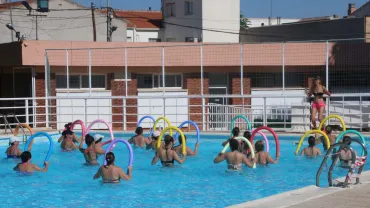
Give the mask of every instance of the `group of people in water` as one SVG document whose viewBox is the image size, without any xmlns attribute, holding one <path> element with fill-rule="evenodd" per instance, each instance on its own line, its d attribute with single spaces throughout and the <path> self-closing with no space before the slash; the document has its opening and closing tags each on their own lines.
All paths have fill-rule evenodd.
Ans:
<svg viewBox="0 0 370 208">
<path fill-rule="evenodd" d="M 174 137 L 165 134 L 163 141 L 159 141 L 160 131 L 154 131 L 149 138 L 144 136 L 142 127 L 137 127 L 135 132 L 137 134 L 127 141 L 137 148 L 142 148 L 148 150 L 155 150 L 155 154 L 152 160 L 152 165 L 155 165 L 159 160 L 164 167 L 173 167 L 175 162 L 183 164 L 188 156 L 193 156 L 198 155 L 199 143 L 195 143 L 194 151 L 190 148 L 186 146 L 186 151 L 182 153 L 182 138 L 178 138 L 179 143 L 176 147 Z M 240 129 L 236 126 L 232 131 L 232 136 L 221 144 L 224 146 L 229 143 L 231 152 L 221 153 L 214 159 L 214 163 L 219 163 L 226 160 L 228 170 L 242 170 L 243 164 L 250 168 L 257 164 L 261 165 L 274 164 L 278 163 L 280 157 L 279 152 L 274 160 L 269 153 L 265 152 L 265 145 L 263 140 L 258 140 L 254 145 L 255 154 L 253 158 L 249 147 L 245 141 L 236 139 L 240 134 Z M 82 153 L 87 165 L 99 165 L 98 161 L 98 157 L 105 154 L 106 150 L 103 149 L 103 145 L 111 142 L 111 140 L 102 143 L 104 136 L 97 134 L 94 137 L 88 134 L 84 137 L 78 138 L 71 129 L 71 123 L 65 125 L 65 129 L 58 141 L 61 145 L 60 146 L 63 151 L 73 151 L 78 149 Z M 10 145 L 6 151 L 8 158 L 20 158 L 21 162 L 14 167 L 14 171 L 30 173 L 36 171 L 47 172 L 50 163 L 45 162 L 45 167 L 41 168 L 35 165 L 30 163 L 32 157 L 31 152 L 33 140 L 26 151 L 22 152 L 19 148 L 19 142 L 12 137 L 9 141 Z M 106 165 L 101 165 L 93 178 L 96 179 L 102 178 L 103 182 L 114 183 L 124 180 L 130 180 L 132 177 L 132 167 L 128 167 L 128 172 L 126 173 L 119 167 L 114 165 L 115 157 L 114 152 L 110 152 L 105 155 Z M 301 155 L 312 157 L 321 155 L 321 150 L 314 145 L 322 143 L 325 151 L 328 146 L 323 137 L 316 138 L 313 136 L 308 137 L 308 147 L 304 148 L 300 154 Z M 341 148 L 338 153 L 341 162 L 341 166 L 350 166 L 352 154 L 347 148 Z M 327 126 L 325 130 L 329 138 L 331 145 L 335 143 L 335 137 L 332 133 L 331 127 Z M 350 145 L 352 139 L 348 136 L 343 137 L 343 143 Z M 252 134 L 246 130 L 243 135 L 246 139 L 250 140 Z M 159 150 L 157 148 L 158 142 L 161 142 Z M 82 147 L 85 142 L 88 148 Z M 79 146 L 75 145 L 79 142 Z"/>
</svg>

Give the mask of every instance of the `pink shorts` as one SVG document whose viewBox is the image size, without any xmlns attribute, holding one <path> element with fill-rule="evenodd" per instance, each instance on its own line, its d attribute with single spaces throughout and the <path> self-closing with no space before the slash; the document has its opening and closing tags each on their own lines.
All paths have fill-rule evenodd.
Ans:
<svg viewBox="0 0 370 208">
<path fill-rule="evenodd" d="M 322 107 L 326 108 L 325 107 L 326 105 L 324 101 L 321 101 L 317 102 L 313 102 L 312 104 L 312 108 L 320 109 Z"/>
</svg>

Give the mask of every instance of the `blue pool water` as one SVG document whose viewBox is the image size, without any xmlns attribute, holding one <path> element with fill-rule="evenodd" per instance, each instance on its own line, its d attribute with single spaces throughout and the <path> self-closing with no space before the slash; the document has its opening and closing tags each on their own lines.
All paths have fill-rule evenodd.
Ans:
<svg viewBox="0 0 370 208">
<path fill-rule="evenodd" d="M 160 163 L 152 167 L 151 162 L 155 152 L 135 149 L 133 176 L 132 181 L 124 181 L 119 184 L 102 184 L 97 180 L 91 179 L 98 168 L 83 166 L 84 158 L 79 151 L 67 153 L 60 150 L 59 144 L 55 143 L 53 154 L 50 161 L 49 171 L 45 173 L 36 173 L 30 176 L 25 176 L 14 173 L 12 169 L 18 162 L 11 159 L 2 159 L 0 163 L 0 175 L 2 179 L 0 199 L 3 207 L 139 207 L 223 207 L 265 197 L 271 195 L 315 184 L 315 178 L 316 172 L 322 161 L 322 157 L 312 158 L 298 157 L 293 154 L 296 147 L 292 141 L 298 141 L 299 137 L 280 137 L 281 147 L 281 157 L 279 164 L 255 169 L 244 168 L 244 172 L 227 172 L 225 163 L 213 164 L 213 160 L 222 148 L 220 143 L 224 140 L 219 136 L 208 136 L 202 136 L 198 157 L 188 157 L 184 165 L 179 165 L 175 168 L 162 168 Z M 35 138 L 40 141 L 35 143 L 32 150 L 33 157 L 32 162 L 40 166 L 42 164 L 48 148 L 47 140 Z M 116 155 L 116 165 L 127 167 L 128 155 L 124 144 L 118 144 L 114 151 Z M 334 178 L 346 175 L 346 170 L 336 168 L 334 172 Z M 323 171 L 321 179 L 322 186 L 327 186 L 327 172 Z M 275 141 L 270 137 L 271 155 L 275 156 Z M 194 148 L 195 136 L 188 136 L 189 147 Z M 116 138 L 123 137 L 128 139 L 128 134 L 115 134 Z M 5 152 L 7 146 L 0 146 L 0 151 Z M 353 145 L 358 152 L 361 150 Z M 98 161 L 103 162 L 102 156 Z"/>
</svg>

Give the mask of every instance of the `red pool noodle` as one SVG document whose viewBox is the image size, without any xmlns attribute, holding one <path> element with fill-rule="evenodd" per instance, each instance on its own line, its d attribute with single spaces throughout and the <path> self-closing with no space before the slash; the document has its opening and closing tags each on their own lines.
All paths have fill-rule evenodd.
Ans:
<svg viewBox="0 0 370 208">
<path fill-rule="evenodd" d="M 251 143 L 253 143 L 254 136 L 258 133 L 257 132 L 263 129 L 268 131 L 274 136 L 276 144 L 276 152 L 277 156 L 279 154 L 280 156 L 280 146 L 278 137 L 274 131 L 270 128 L 265 126 L 262 126 L 258 128 L 253 131 L 250 139 Z"/>
</svg>

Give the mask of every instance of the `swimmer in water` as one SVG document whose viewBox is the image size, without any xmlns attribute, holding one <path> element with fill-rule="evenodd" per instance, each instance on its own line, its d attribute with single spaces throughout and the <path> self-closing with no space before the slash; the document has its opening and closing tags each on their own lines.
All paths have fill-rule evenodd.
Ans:
<svg viewBox="0 0 370 208">
<path fill-rule="evenodd" d="M 146 146 L 146 150 L 156 150 L 157 148 L 157 142 L 160 135 L 160 132 L 158 131 L 156 131 L 152 133 L 151 138 L 152 139 L 151 143 Z M 162 143 L 161 147 L 165 146 Z"/>
<path fill-rule="evenodd" d="M 104 136 L 99 134 L 95 134 L 94 137 L 94 149 L 97 155 L 97 157 L 98 157 L 105 154 L 105 150 L 101 147 L 107 144 L 112 142 L 112 140 L 107 141 L 103 143 L 102 140 L 104 137 Z"/>
<path fill-rule="evenodd" d="M 114 153 L 110 152 L 106 154 L 106 158 L 107 164 L 100 167 L 97 172 L 94 176 L 93 179 L 99 179 L 100 177 L 103 179 L 103 183 L 119 183 L 120 179 L 127 180 L 131 180 L 132 178 L 132 173 L 133 167 L 128 167 L 128 174 L 125 174 L 123 170 L 119 167 L 114 165 L 115 157 Z"/>
<path fill-rule="evenodd" d="M 330 146 L 331 146 L 335 143 L 336 137 L 336 135 L 332 134 L 332 128 L 330 126 L 326 126 L 325 129 L 325 131 L 328 137 L 330 142 Z M 317 141 L 316 139 L 316 145 L 320 143 L 324 144 L 323 145 L 323 147 L 325 151 L 328 150 L 328 144 L 327 146 L 326 141 L 324 137 L 325 136 L 321 136 Z"/>
<path fill-rule="evenodd" d="M 165 145 L 164 143 L 164 148 L 157 149 L 157 150 L 154 157 L 152 161 L 152 165 L 155 165 L 160 158 L 161 162 L 164 167 L 173 167 L 174 165 L 174 161 L 176 161 L 181 164 L 183 164 L 186 159 L 187 154 L 183 155 L 182 159 L 181 160 L 177 153 L 173 150 L 172 149 L 174 142 L 174 140 L 172 136 L 166 135 L 164 139 Z"/>
<path fill-rule="evenodd" d="M 264 151 L 264 141 L 260 140 L 256 142 L 255 145 L 256 155 L 255 153 L 256 163 L 259 164 L 263 165 L 272 164 L 277 164 L 280 156 L 278 153 L 276 156 L 276 160 L 273 160 L 269 153 L 268 153 Z"/>
<path fill-rule="evenodd" d="M 322 156 L 320 155 L 322 155 L 320 149 L 316 148 L 315 145 L 315 138 L 314 136 L 310 136 L 308 139 L 308 144 L 310 145 L 302 150 L 300 155 L 302 156 L 303 155 L 310 157 Z"/>
<path fill-rule="evenodd" d="M 214 163 L 219 163 L 225 160 L 227 161 L 228 169 L 231 170 L 242 170 L 242 162 L 250 168 L 252 168 L 255 162 L 255 158 L 254 157 L 253 161 L 248 160 L 246 156 L 238 151 L 239 146 L 239 142 L 235 139 L 231 139 L 230 142 L 230 146 L 231 152 L 221 153 L 214 159 Z"/>
<path fill-rule="evenodd" d="M 85 141 L 88 148 L 84 149 L 83 147 L 82 149 L 83 141 L 81 141 L 79 148 L 80 151 L 84 156 L 86 163 L 86 165 L 99 165 L 99 163 L 97 161 L 97 156 L 101 153 L 97 153 L 95 150 L 94 144 L 95 146 L 95 141 L 93 137 L 89 134 L 88 133 L 85 137 Z M 104 153 L 101 154 L 105 154 L 105 151 Z"/>
<path fill-rule="evenodd" d="M 249 146 L 248 145 L 245 141 L 241 140 L 239 148 L 239 151 L 244 154 L 248 159 L 250 155 L 251 154 L 249 150 Z M 249 131 L 245 131 L 243 135 L 243 137 L 250 141 L 251 133 Z"/>
<path fill-rule="evenodd" d="M 49 165 L 48 161 L 44 163 L 45 167 L 43 169 L 35 165 L 30 163 L 31 161 L 32 156 L 30 152 L 28 151 L 26 151 L 22 153 L 20 157 L 22 162 L 16 165 L 13 169 L 15 171 L 23 173 L 31 173 L 35 171 L 46 172 L 47 172 Z"/>
<path fill-rule="evenodd" d="M 58 139 L 58 143 L 62 142 L 63 141 L 65 137 L 63 133 L 67 130 L 68 130 L 72 131 L 71 129 L 72 123 L 65 124 L 65 129 L 62 133 L 61 137 Z M 81 136 L 81 139 L 77 139 L 79 138 L 74 134 L 76 133 L 73 132 L 72 137 L 73 142 L 77 143 L 81 143 L 80 142 L 83 136 Z"/>
<path fill-rule="evenodd" d="M 340 167 L 345 168 L 350 168 L 352 163 L 352 153 L 348 148 L 344 147 L 342 147 L 339 152 L 340 166 Z M 348 145 L 349 147 L 351 144 L 351 137 L 347 136 L 344 136 L 343 141 L 343 143 Z M 357 153 L 354 149 L 355 156 L 357 156 Z"/>
<path fill-rule="evenodd" d="M 78 149 L 77 145 L 73 142 L 73 134 L 75 133 L 70 130 L 65 130 L 62 134 L 63 137 L 64 135 L 64 138 L 61 144 L 61 149 L 67 151 L 72 151 Z"/>
<path fill-rule="evenodd" d="M 7 148 L 6 152 L 7 158 L 20 158 L 20 157 L 22 153 L 23 152 L 19 149 L 19 145 L 20 143 L 21 142 L 17 141 L 17 137 L 11 137 L 9 140 L 9 145 L 11 145 Z M 34 141 L 33 139 L 28 147 L 27 151 L 31 151 Z"/>
<path fill-rule="evenodd" d="M 196 143 L 195 145 L 194 152 L 188 147 L 186 147 L 187 155 L 190 156 L 196 156 L 198 152 L 199 144 L 200 143 Z M 182 140 L 180 135 L 178 138 L 178 140 L 180 144 L 177 146 L 172 149 L 176 152 L 176 153 L 180 155 L 181 154 L 182 156 Z M 184 134 L 184 138 L 186 142 L 186 137 Z"/>
<path fill-rule="evenodd" d="M 239 127 L 234 127 L 232 131 L 232 137 L 231 137 L 227 140 L 222 143 L 222 146 L 225 146 L 230 140 L 239 136 L 240 132 L 240 131 Z"/>
<path fill-rule="evenodd" d="M 136 136 L 133 137 L 127 141 L 131 144 L 134 144 L 135 147 L 139 147 L 143 148 L 147 146 L 146 145 L 150 144 L 151 142 L 149 139 L 143 136 L 143 128 L 141 127 L 137 127 L 135 131 L 136 135 Z"/>
</svg>

